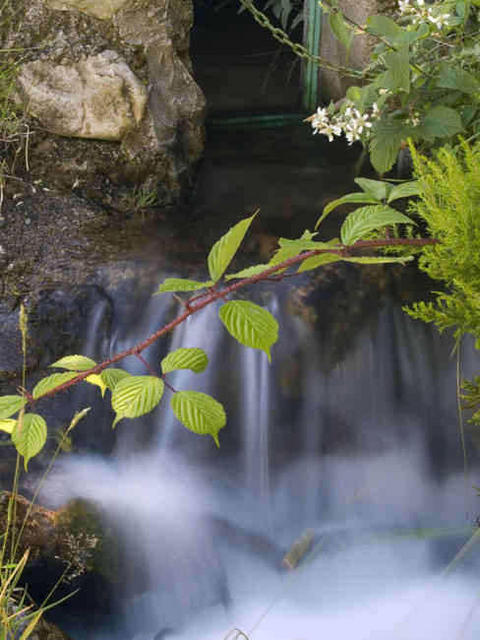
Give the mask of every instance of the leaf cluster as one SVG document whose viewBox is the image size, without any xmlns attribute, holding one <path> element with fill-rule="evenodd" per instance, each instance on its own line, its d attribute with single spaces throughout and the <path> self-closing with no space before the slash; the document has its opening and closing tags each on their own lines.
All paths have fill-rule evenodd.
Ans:
<svg viewBox="0 0 480 640">
<path fill-rule="evenodd" d="M 416 177 L 421 187 L 420 199 L 411 203 L 410 211 L 425 222 L 431 235 L 438 239 L 439 243 L 424 248 L 418 265 L 430 278 L 442 282 L 447 291 L 434 292 L 434 301 L 416 303 L 406 310 L 412 317 L 433 323 L 442 331 L 451 327 L 457 340 L 467 332 L 475 337 L 477 347 L 480 347 L 480 217 L 478 213 L 480 209 L 480 141 L 471 146 L 463 142 L 461 149 L 444 147 L 430 160 L 412 149 Z"/>
<path fill-rule="evenodd" d="M 391 169 L 401 148 L 410 137 L 420 149 L 432 149 L 455 140 L 455 136 L 476 137 L 480 132 L 480 40 L 478 3 L 467 0 L 436 2 L 432 4 L 418 3 L 413 0 L 410 6 L 414 15 L 399 13 L 395 16 L 373 15 L 368 18 L 365 25 L 356 25 L 332 2 L 323 2 L 329 12 L 330 26 L 334 35 L 348 50 L 354 36 L 368 34 L 378 42 L 371 52 L 370 60 L 364 71 L 365 82 L 360 86 L 350 87 L 346 94 L 348 104 L 352 104 L 362 113 L 369 113 L 372 108 L 380 115 L 371 119 L 370 128 L 359 137 L 368 149 L 372 165 L 381 175 Z M 421 11 L 427 12 L 431 19 L 421 17 Z M 434 20 L 448 18 L 440 26 Z"/>
<path fill-rule="evenodd" d="M 411 256 L 394 257 L 383 255 L 351 255 L 356 245 L 375 231 L 401 224 L 413 224 L 413 220 L 388 205 L 397 199 L 416 192 L 416 183 L 412 182 L 396 186 L 380 181 L 357 179 L 362 191 L 360 199 L 351 194 L 327 206 L 319 222 L 336 206 L 345 202 L 369 202 L 369 206 L 359 208 L 347 216 L 340 230 L 341 239 L 334 238 L 326 242 L 315 241 L 316 232 L 305 231 L 299 239 L 280 238 L 278 249 L 268 263 L 253 265 L 238 272 L 226 273 L 254 219 L 256 214 L 241 220 L 227 231 L 211 248 L 206 263 L 210 279 L 203 281 L 168 277 L 155 292 L 196 293 L 184 303 L 185 311 L 171 326 L 178 324 L 194 312 L 217 300 L 223 300 L 218 312 L 219 319 L 229 334 L 242 345 L 264 351 L 270 361 L 272 347 L 278 339 L 279 327 L 277 320 L 267 309 L 247 300 L 225 300 L 236 289 L 272 275 L 283 278 L 290 269 L 292 275 L 318 268 L 326 264 L 339 261 L 363 264 L 405 263 Z M 170 406 L 177 419 L 188 429 L 199 435 L 210 435 L 219 447 L 218 433 L 226 424 L 226 410 L 216 399 L 202 392 L 175 389 L 168 378 L 172 372 L 187 369 L 197 374 L 203 372 L 209 364 L 208 355 L 200 348 L 180 348 L 167 354 L 160 363 L 161 373 L 157 374 L 141 353 L 157 334 L 144 342 L 101 364 L 84 355 L 67 355 L 49 366 L 60 370 L 41 379 L 30 392 L 22 389 L 18 395 L 0 396 L 0 430 L 10 435 L 12 443 L 23 458 L 26 470 L 30 460 L 41 452 L 48 438 L 47 424 L 40 414 L 26 411 L 40 400 L 82 381 L 99 388 L 102 398 L 108 393 L 114 415 L 113 428 L 122 420 L 136 418 L 151 412 L 159 405 L 167 388 L 172 394 Z M 128 371 L 111 365 L 128 355 L 137 356 L 148 370 L 146 375 L 131 375 Z M 75 416 L 62 438 L 62 443 L 86 412 L 86 409 Z M 159 331 L 158 337 L 168 330 L 168 325 Z M 226 284 L 220 289 L 222 278 Z M 229 284 L 232 279 L 240 282 Z"/>
</svg>

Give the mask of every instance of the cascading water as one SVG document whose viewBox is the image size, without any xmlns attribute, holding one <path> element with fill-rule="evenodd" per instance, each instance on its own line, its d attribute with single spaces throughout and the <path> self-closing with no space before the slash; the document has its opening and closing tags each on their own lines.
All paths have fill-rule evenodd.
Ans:
<svg viewBox="0 0 480 640">
<path fill-rule="evenodd" d="M 230 422 L 220 434 L 221 450 L 217 450 L 212 440 L 191 434 L 174 420 L 167 402 L 144 421 L 120 422 L 115 453 L 109 458 L 80 456 L 64 465 L 50 481 L 46 495 L 60 503 L 75 495 L 98 501 L 121 538 L 122 565 L 115 624 L 86 633 L 81 625 L 70 630 L 78 640 L 152 640 L 170 636 L 183 640 L 222 640 L 233 626 L 243 630 L 251 640 L 317 640 L 322 637 L 367 640 L 444 640 L 477 638 L 480 631 L 480 585 L 473 560 L 458 562 L 449 577 L 437 577 L 472 532 L 477 508 L 471 487 L 480 481 L 473 463 L 465 480 L 456 416 L 455 365 L 450 356 L 448 343 L 427 327 L 409 320 L 392 299 L 379 310 L 375 321 L 359 330 L 348 353 L 332 366 L 325 366 L 332 346 L 302 319 L 286 314 L 282 300 L 288 295 L 282 288 L 279 300 L 270 291 L 266 305 L 280 319 L 281 335 L 270 366 L 264 354 L 236 346 L 217 322 L 214 305 L 186 323 L 173 335 L 169 348 L 200 346 L 212 360 L 206 373 L 177 372 L 171 381 L 175 388 L 205 390 L 225 403 Z M 130 316 L 126 332 L 114 314 L 110 338 L 116 352 L 162 324 L 172 311 L 168 295 L 135 306 L 144 309 L 136 324 Z M 313 549 L 298 568 L 288 574 L 281 566 L 283 553 L 307 528 L 314 531 Z M 465 376 L 478 370 L 478 360 L 467 345 L 462 356 Z M 167 345 L 160 345 L 145 355 L 151 367 L 157 369 Z M 135 374 L 143 370 L 133 359 L 124 365 Z M 137 441 L 136 434 L 148 429 L 150 435 Z"/>
</svg>

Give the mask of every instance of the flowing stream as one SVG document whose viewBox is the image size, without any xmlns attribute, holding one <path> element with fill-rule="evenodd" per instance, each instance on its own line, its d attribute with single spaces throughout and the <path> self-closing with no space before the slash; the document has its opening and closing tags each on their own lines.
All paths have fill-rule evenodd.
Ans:
<svg viewBox="0 0 480 640">
<path fill-rule="evenodd" d="M 76 455 L 61 464 L 49 481 L 46 496 L 58 504 L 77 496 L 97 501 L 120 537 L 121 560 L 116 590 L 117 611 L 110 622 L 88 630 L 83 620 L 69 622 L 75 640 L 223 640 L 231 629 L 239 629 L 251 640 L 318 640 L 322 638 L 370 640 L 474 640 L 480 632 L 480 590 L 478 548 L 449 565 L 473 532 L 480 505 L 472 486 L 480 484 L 472 442 L 468 441 L 469 465 L 465 472 L 456 414 L 455 360 L 450 355 L 451 344 L 428 327 L 407 318 L 393 295 L 380 303 L 370 319 L 355 329 L 341 328 L 336 342 L 348 341 L 348 348 L 333 358 L 331 340 L 303 318 L 286 310 L 292 305 L 287 284 L 265 286 L 258 298 L 279 320 L 282 331 L 270 366 L 265 354 L 236 345 L 220 325 L 214 305 L 188 320 L 164 343 L 153 346 L 145 356 L 154 369 L 168 348 L 199 346 L 207 352 L 211 363 L 203 375 L 180 370 L 170 379 L 175 388 L 204 390 L 225 404 L 230 422 L 220 434 L 221 448 L 217 449 L 212 439 L 191 434 L 174 419 L 166 397 L 161 406 L 144 420 L 124 421 L 117 426 L 113 455 Z M 139 340 L 176 313 L 170 295 L 150 297 L 150 288 L 138 295 L 133 305 L 121 307 L 128 291 L 113 300 L 112 322 L 100 323 L 101 307 L 92 310 L 85 354 L 101 358 Z M 313 535 L 312 547 L 294 571 L 282 568 L 282 557 L 301 535 Z M 463 345 L 462 368 L 466 377 L 478 369 L 478 358 L 470 344 Z M 99 409 L 91 420 L 98 429 L 113 418 L 109 411 Z M 132 357 L 124 363 L 131 373 L 143 373 L 142 364 Z M 93 390 L 80 397 L 87 404 Z M 234 631 L 228 638 L 245 638 Z"/>
</svg>

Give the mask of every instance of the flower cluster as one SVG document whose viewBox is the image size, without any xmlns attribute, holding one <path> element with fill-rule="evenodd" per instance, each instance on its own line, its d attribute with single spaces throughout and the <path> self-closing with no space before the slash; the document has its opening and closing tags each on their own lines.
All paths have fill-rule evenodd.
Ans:
<svg viewBox="0 0 480 640">
<path fill-rule="evenodd" d="M 437 30 L 441 30 L 444 26 L 449 26 L 450 13 L 438 13 L 438 7 L 431 6 L 427 6 L 424 0 L 399 0 L 399 11 L 401 15 L 411 17 L 413 23 L 418 25 L 425 22 L 433 24 Z"/>
<path fill-rule="evenodd" d="M 370 113 L 361 113 L 352 103 L 348 103 L 343 111 L 331 114 L 327 108 L 318 107 L 316 112 L 305 120 L 311 123 L 314 135 L 319 133 L 327 136 L 329 141 L 333 141 L 334 137 L 344 134 L 350 144 L 359 140 L 368 133 L 372 126 L 372 121 L 379 117 L 379 110 L 376 103 L 373 104 Z"/>
</svg>

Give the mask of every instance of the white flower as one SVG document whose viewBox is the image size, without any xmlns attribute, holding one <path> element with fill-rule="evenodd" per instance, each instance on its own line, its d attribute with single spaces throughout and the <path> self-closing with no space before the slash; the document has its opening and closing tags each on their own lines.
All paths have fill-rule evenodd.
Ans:
<svg viewBox="0 0 480 640">
<path fill-rule="evenodd" d="M 430 9 L 429 8 L 427 16 L 428 20 L 432 23 L 439 29 L 440 29 L 448 24 L 448 21 L 450 17 L 450 14 L 441 14 L 436 16 L 432 13 Z"/>
<path fill-rule="evenodd" d="M 342 127 L 337 124 L 332 122 L 325 125 L 319 132 L 328 137 L 329 142 L 333 142 L 334 136 L 340 136 L 342 133 Z"/>
<path fill-rule="evenodd" d="M 401 14 L 409 13 L 413 10 L 409 2 L 409 0 L 399 0 L 399 10 Z"/>
<path fill-rule="evenodd" d="M 375 119 L 380 117 L 380 111 L 377 103 L 375 101 L 372 105 L 371 119 L 372 118 L 374 118 Z"/>
<path fill-rule="evenodd" d="M 318 107 L 316 113 L 312 115 L 309 119 L 311 123 L 312 128 L 314 129 L 313 133 L 314 135 L 319 132 L 322 127 L 328 124 L 328 118 L 327 109 Z"/>
</svg>

